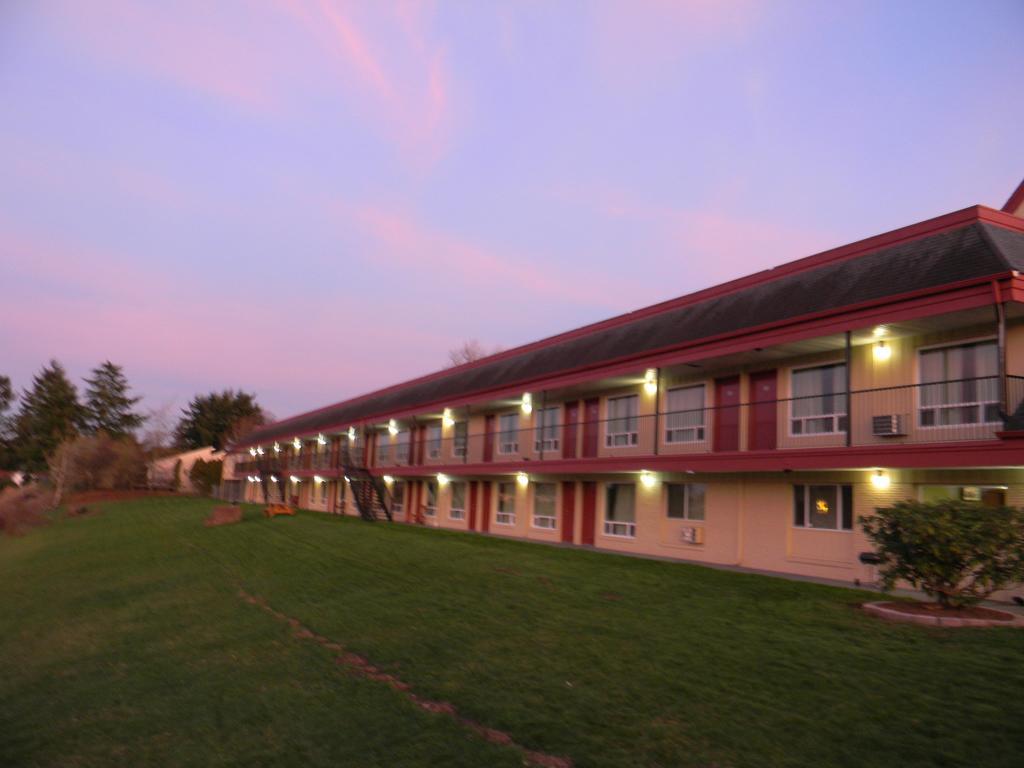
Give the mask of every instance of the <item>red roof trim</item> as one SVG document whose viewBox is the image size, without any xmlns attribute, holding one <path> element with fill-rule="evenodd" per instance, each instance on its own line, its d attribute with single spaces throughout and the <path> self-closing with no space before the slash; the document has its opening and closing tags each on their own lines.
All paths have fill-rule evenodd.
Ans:
<svg viewBox="0 0 1024 768">
<path fill-rule="evenodd" d="M 1024 204 L 1024 179 L 1008 199 L 1000 211 L 1013 215 L 1017 208 Z"/>
<path fill-rule="evenodd" d="M 889 247 L 978 222 L 985 222 L 1024 232 L 1024 219 L 983 206 L 973 206 L 967 208 L 874 236 L 689 294 L 523 345 L 459 366 L 442 370 L 285 418 L 271 425 L 285 431 L 291 422 L 344 405 L 353 405 L 363 400 L 409 386 L 430 381 L 457 371 L 470 370 L 485 364 L 556 344 L 574 338 L 740 290 L 833 262 L 847 260 Z M 419 412 L 431 405 L 426 404 L 415 409 Z M 460 398 L 460 402 L 472 402 L 472 399 Z M 384 413 L 367 418 L 377 418 Z M 746 329 L 746 333 L 757 329 Z"/>
</svg>

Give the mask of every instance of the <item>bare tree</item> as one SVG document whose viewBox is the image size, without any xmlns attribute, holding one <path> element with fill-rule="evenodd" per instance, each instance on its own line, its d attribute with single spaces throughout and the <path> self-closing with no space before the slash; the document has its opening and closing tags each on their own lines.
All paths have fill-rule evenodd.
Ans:
<svg viewBox="0 0 1024 768">
<path fill-rule="evenodd" d="M 491 352 L 486 351 L 480 341 L 476 339 L 471 339 L 464 342 L 456 348 L 449 350 L 447 367 L 454 367 L 478 360 L 488 356 L 502 351 L 501 347 L 497 347 Z"/>
<path fill-rule="evenodd" d="M 147 453 L 152 456 L 162 455 L 170 452 L 173 440 L 176 417 L 173 411 L 175 407 L 175 400 L 169 400 L 159 406 L 148 410 L 146 418 L 147 427 L 143 435 L 142 444 Z"/>
</svg>

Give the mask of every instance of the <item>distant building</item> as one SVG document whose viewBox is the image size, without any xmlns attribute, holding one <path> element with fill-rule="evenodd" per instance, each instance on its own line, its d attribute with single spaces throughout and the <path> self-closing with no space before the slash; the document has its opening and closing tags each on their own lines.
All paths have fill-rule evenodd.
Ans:
<svg viewBox="0 0 1024 768">
<path fill-rule="evenodd" d="M 147 482 L 150 487 L 171 490 L 175 488 L 175 473 L 179 463 L 178 476 L 180 481 L 176 488 L 182 493 L 189 494 L 197 492 L 189 477 L 189 473 L 196 461 L 200 459 L 207 462 L 222 459 L 224 454 L 211 447 L 206 447 L 156 459 L 147 465 Z"/>
</svg>

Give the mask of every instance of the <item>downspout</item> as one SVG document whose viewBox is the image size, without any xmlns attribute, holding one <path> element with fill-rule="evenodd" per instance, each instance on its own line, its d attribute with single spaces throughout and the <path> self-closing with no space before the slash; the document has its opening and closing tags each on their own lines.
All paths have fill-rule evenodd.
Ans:
<svg viewBox="0 0 1024 768">
<path fill-rule="evenodd" d="M 541 395 L 541 400 L 540 421 L 541 430 L 539 442 L 540 447 L 539 454 L 539 460 L 543 461 L 544 457 L 544 451 L 545 433 L 546 425 L 544 421 L 546 406 L 546 390 L 542 390 Z M 537 433 L 537 420 L 535 417 L 533 431 L 536 436 Z"/>
<path fill-rule="evenodd" d="M 997 363 L 999 375 L 1000 405 L 1000 410 L 1004 420 L 1008 417 L 1007 409 L 1008 401 L 1005 341 L 1006 343 L 1006 327 L 1005 310 L 998 281 L 993 279 L 991 283 L 993 292 L 994 304 L 997 326 Z"/>
<path fill-rule="evenodd" d="M 656 387 L 655 400 L 654 423 L 653 453 L 656 457 L 659 453 L 660 433 L 660 406 L 661 384 L 661 367 L 656 368 Z"/>
<path fill-rule="evenodd" d="M 852 365 L 852 354 L 851 331 L 847 330 L 845 333 L 845 366 L 846 370 L 845 383 L 847 411 L 846 447 L 852 447 L 853 413 L 851 391 Z"/>
</svg>

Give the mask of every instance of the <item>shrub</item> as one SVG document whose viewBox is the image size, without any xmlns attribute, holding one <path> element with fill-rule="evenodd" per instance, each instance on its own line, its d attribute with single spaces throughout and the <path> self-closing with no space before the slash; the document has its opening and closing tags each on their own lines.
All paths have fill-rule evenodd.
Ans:
<svg viewBox="0 0 1024 768">
<path fill-rule="evenodd" d="M 222 473 L 222 461 L 218 460 L 205 461 L 198 458 L 193 464 L 189 472 L 189 477 L 194 488 L 203 495 L 209 495 L 214 487 L 220 484 Z"/>
<path fill-rule="evenodd" d="M 887 508 L 877 509 L 875 514 L 861 518 L 862 528 L 880 556 L 879 572 L 884 590 L 891 590 L 898 580 L 903 580 L 920 589 L 944 607 L 960 607 L 979 602 L 999 589 L 1024 580 L 1024 512 L 1010 507 L 991 507 L 951 499 L 932 503 L 904 501 Z"/>
<path fill-rule="evenodd" d="M 144 456 L 140 446 L 131 438 L 114 438 L 100 432 L 90 436 L 81 436 L 65 441 L 49 459 L 52 475 L 61 496 L 64 491 L 129 489 L 144 482 L 146 470 Z"/>
<path fill-rule="evenodd" d="M 45 524 L 48 520 L 45 514 L 52 507 L 53 493 L 34 484 L 19 488 L 10 488 L 0 492 L 0 530 L 10 535 L 18 535 L 29 527 Z"/>
</svg>

